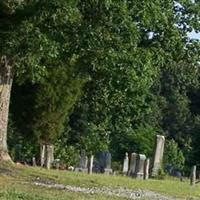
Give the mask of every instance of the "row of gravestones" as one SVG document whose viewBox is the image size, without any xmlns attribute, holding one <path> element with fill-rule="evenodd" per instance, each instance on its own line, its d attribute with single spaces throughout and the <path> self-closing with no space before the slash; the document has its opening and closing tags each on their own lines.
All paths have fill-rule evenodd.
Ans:
<svg viewBox="0 0 200 200">
<path fill-rule="evenodd" d="M 111 161 L 111 154 L 108 152 L 99 152 L 95 158 L 95 160 L 93 155 L 88 158 L 85 151 L 82 151 L 80 156 L 80 160 L 78 164 L 75 168 L 75 171 L 79 171 L 93 173 L 91 172 L 100 173 L 112 174 Z M 137 178 L 142 178 L 146 179 L 148 178 L 149 166 L 149 159 L 146 159 L 146 156 L 141 154 L 132 153 L 129 160 L 128 154 L 127 153 L 124 160 L 123 169 L 123 173 Z M 164 148 L 164 143 L 165 139 L 164 136 L 157 135 L 156 140 L 156 145 L 154 158 L 153 163 L 152 172 L 152 176 L 153 176 L 157 175 L 159 170 L 161 166 Z M 51 166 L 54 161 L 53 150 L 53 146 L 51 145 L 46 145 L 42 144 L 41 147 L 40 152 L 40 156 L 41 166 L 46 166 L 47 169 L 50 169 Z M 33 165 L 36 166 L 36 162 L 34 157 L 33 160 Z M 17 148 L 18 148 L 16 152 L 20 152 L 18 145 Z M 18 159 L 20 159 L 20 156 L 18 156 Z"/>
<path fill-rule="evenodd" d="M 87 156 L 85 151 L 83 150 L 82 149 L 79 162 L 75 168 L 75 171 L 83 172 L 87 172 L 91 174 L 92 172 L 99 173 L 112 174 L 111 162 L 112 158 L 111 157 L 111 153 L 107 152 L 99 152 L 96 157 L 96 159 L 95 160 L 93 154 L 88 160 L 88 156 Z"/>
<path fill-rule="evenodd" d="M 145 179 L 145 180 L 149 178 L 150 164 L 150 159 L 147 159 L 145 155 L 141 154 L 132 153 L 129 159 L 128 153 L 126 153 L 125 156 L 123 164 L 123 171 L 122 171 L 124 175 L 130 176 L 134 177 L 138 179 Z M 152 165 L 151 174 L 153 176 L 159 175 L 158 174 L 160 167 L 161 169 L 164 150 L 165 137 L 160 135 L 157 135 L 156 140 L 156 144 L 154 157 Z"/>
<path fill-rule="evenodd" d="M 81 151 L 80 160 L 77 166 L 76 165 L 75 171 L 86 172 L 93 173 L 91 172 L 100 173 L 112 174 L 111 161 L 111 154 L 108 152 L 101 152 L 97 155 L 95 161 L 93 154 L 88 160 L 88 158 L 85 151 Z M 149 175 L 150 161 L 150 159 L 147 159 L 145 155 L 141 154 L 132 153 L 129 159 L 128 153 L 126 153 L 124 159 L 122 172 L 125 175 L 131 176 L 140 179 L 148 179 Z M 164 149 L 164 144 L 165 140 L 164 136 L 157 135 L 156 140 L 155 154 L 154 156 L 152 168 L 151 173 L 152 177 L 157 175 L 160 168 L 161 168 Z"/>
<path fill-rule="evenodd" d="M 149 175 L 149 159 L 146 159 L 146 156 L 142 154 L 140 154 L 132 153 L 130 156 L 130 160 L 128 154 L 126 152 L 123 164 L 123 169 L 122 171 L 124 175 L 130 176 L 134 177 L 138 179 L 148 179 Z"/>
</svg>

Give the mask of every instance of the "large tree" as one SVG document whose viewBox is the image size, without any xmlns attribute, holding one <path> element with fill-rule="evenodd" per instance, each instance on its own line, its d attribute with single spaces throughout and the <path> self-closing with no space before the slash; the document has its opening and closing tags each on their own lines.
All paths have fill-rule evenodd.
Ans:
<svg viewBox="0 0 200 200">
<path fill-rule="evenodd" d="M 79 55 L 75 48 L 78 44 L 77 30 L 82 19 L 76 6 L 75 1 L 45 1 L 4 1 L 0 3 L 1 13 L 1 29 L 0 33 L 1 39 L 1 53 L 3 60 L 1 65 L 2 70 L 1 77 L 1 97 L 0 101 L 3 106 L 1 106 L 1 130 L 2 140 L 0 150 L 0 158 L 4 160 L 9 157 L 7 153 L 6 142 L 8 115 L 8 109 L 11 85 L 11 75 L 10 71 L 13 71 L 17 84 L 27 84 L 32 85 L 34 89 L 32 91 L 36 92 L 35 101 L 36 102 L 34 112 L 32 132 L 37 134 L 37 137 L 47 143 L 51 143 L 53 138 L 62 131 L 62 127 L 68 114 L 78 95 L 85 78 L 80 76 L 79 69 Z M 12 65 L 10 64 L 12 60 Z"/>
</svg>

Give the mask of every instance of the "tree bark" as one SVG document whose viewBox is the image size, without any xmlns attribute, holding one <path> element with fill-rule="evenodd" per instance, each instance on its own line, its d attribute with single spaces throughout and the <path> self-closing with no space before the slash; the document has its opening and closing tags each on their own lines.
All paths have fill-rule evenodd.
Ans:
<svg viewBox="0 0 200 200">
<path fill-rule="evenodd" d="M 8 117 L 9 109 L 10 97 L 12 82 L 13 78 L 12 73 L 12 69 L 10 64 L 9 61 L 6 56 L 2 56 L 0 59 L 0 161 L 11 161 L 11 159 L 8 153 L 7 142 L 7 135 Z"/>
</svg>

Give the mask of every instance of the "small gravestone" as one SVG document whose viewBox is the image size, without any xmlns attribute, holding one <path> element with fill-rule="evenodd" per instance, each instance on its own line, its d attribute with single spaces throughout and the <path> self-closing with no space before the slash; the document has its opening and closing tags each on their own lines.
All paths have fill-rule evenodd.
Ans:
<svg viewBox="0 0 200 200">
<path fill-rule="evenodd" d="M 54 161 L 54 146 L 52 145 L 48 145 L 50 144 L 46 145 L 46 160 L 45 158 L 46 162 L 45 165 L 47 169 L 50 169 Z"/>
<path fill-rule="evenodd" d="M 94 157 L 95 156 L 91 155 L 89 163 L 89 167 L 88 172 L 90 174 L 92 174 L 93 167 L 93 163 Z"/>
<path fill-rule="evenodd" d="M 20 144 L 16 144 L 15 149 L 15 158 L 16 162 L 18 162 L 22 161 L 22 152 L 21 154 L 22 149 L 22 145 Z"/>
<path fill-rule="evenodd" d="M 55 159 L 53 163 L 53 165 L 58 171 L 60 168 L 60 159 Z"/>
<path fill-rule="evenodd" d="M 149 177 L 149 171 L 150 159 L 146 159 L 144 167 L 144 180 L 147 180 Z"/>
<path fill-rule="evenodd" d="M 84 172 L 88 172 L 88 158 L 85 151 L 83 150 L 82 149 L 79 162 L 76 168 L 75 167 L 75 171 Z"/>
<path fill-rule="evenodd" d="M 137 159 L 137 154 L 136 153 L 132 153 L 130 157 L 130 163 L 128 172 L 128 176 L 133 176 L 135 172 Z"/>
<path fill-rule="evenodd" d="M 156 140 L 156 145 L 154 157 L 152 172 L 152 176 L 157 176 L 160 169 L 161 169 L 163 157 L 164 149 L 165 137 L 160 135 L 157 135 Z"/>
<path fill-rule="evenodd" d="M 37 166 L 36 162 L 36 158 L 34 156 L 32 159 L 32 164 L 35 168 Z"/>
<path fill-rule="evenodd" d="M 192 186 L 196 184 L 196 166 L 193 166 L 191 171 L 190 178 L 190 185 Z"/>
<path fill-rule="evenodd" d="M 129 161 L 128 154 L 126 151 L 124 160 L 123 165 L 123 170 L 122 171 L 124 175 L 127 175 L 129 166 Z"/>
<path fill-rule="evenodd" d="M 138 154 L 137 158 L 136 167 L 134 175 L 135 178 L 140 179 L 144 179 L 144 168 L 145 164 L 146 156 L 142 154 Z"/>
</svg>

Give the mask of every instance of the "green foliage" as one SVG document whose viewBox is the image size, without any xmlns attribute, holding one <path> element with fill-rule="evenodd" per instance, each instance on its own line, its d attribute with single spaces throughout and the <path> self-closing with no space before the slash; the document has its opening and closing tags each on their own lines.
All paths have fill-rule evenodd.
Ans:
<svg viewBox="0 0 200 200">
<path fill-rule="evenodd" d="M 185 160 L 184 156 L 182 152 L 178 146 L 178 145 L 173 139 L 171 140 L 166 140 L 165 147 L 164 159 L 164 163 L 167 165 L 170 165 L 177 169 L 183 169 L 184 167 Z"/>
<path fill-rule="evenodd" d="M 178 148 L 182 149 L 188 165 L 190 159 L 195 160 L 198 156 L 198 151 L 196 147 L 190 147 L 200 140 L 197 135 L 199 130 L 198 111 L 199 103 L 197 102 L 199 90 L 199 63 L 200 43 L 196 40 L 190 40 L 187 35 L 191 30 L 200 31 L 199 18 L 199 3 L 188 0 L 173 1 L 149 0 L 143 1 L 87 0 L 70 0 L 16 1 L 2 0 L 0 4 L 0 38 L 0 55 L 6 55 L 12 60 L 12 64 L 15 75 L 14 91 L 11 103 L 11 111 L 20 136 L 25 142 L 27 136 L 33 136 L 36 145 L 41 140 L 48 143 L 56 142 L 58 138 L 65 139 L 66 148 L 63 150 L 56 147 L 63 160 L 73 163 L 66 154 L 82 148 L 91 153 L 108 150 L 112 152 L 114 159 L 121 159 L 126 151 L 131 152 L 135 151 L 151 156 L 153 149 L 155 134 L 160 133 L 175 141 L 168 144 L 174 152 L 169 155 L 169 161 L 175 153 L 174 163 L 179 167 L 183 167 L 183 161 L 182 154 Z M 18 113 L 22 113 L 20 118 Z"/>
<path fill-rule="evenodd" d="M 8 131 L 8 139 L 9 153 L 13 160 L 16 161 L 21 161 L 27 163 L 32 164 L 32 158 L 33 156 L 37 156 L 39 153 L 39 143 L 35 142 L 37 141 L 33 134 L 31 138 L 30 137 L 28 138 L 26 134 L 25 138 L 19 131 L 16 125 L 13 120 L 13 117 L 10 116 L 9 118 Z"/>
<path fill-rule="evenodd" d="M 44 1 L 40 2 L 36 2 L 32 4 L 32 13 L 27 17 L 22 16 L 27 13 L 26 7 L 22 10 L 16 11 L 16 16 L 21 16 L 21 17 L 17 24 L 13 24 L 9 27 L 11 31 L 5 41 L 6 49 L 3 50 L 13 59 L 13 68 L 15 75 L 18 84 L 32 84 L 32 88 L 31 92 L 35 93 L 32 103 L 32 120 L 27 126 L 36 137 L 45 142 L 53 142 L 64 129 L 64 123 L 67 119 L 68 115 L 80 94 L 80 90 L 85 80 L 85 76 L 79 73 L 79 56 L 77 46 L 80 35 L 76 37 L 81 18 L 77 8 L 65 1 Z"/>
<path fill-rule="evenodd" d="M 63 143 L 60 139 L 57 143 L 56 141 L 55 148 L 55 155 L 56 159 L 59 159 L 60 161 L 60 163 L 65 164 L 68 166 L 74 166 L 78 163 L 79 159 L 79 151 L 73 146 L 69 146 L 63 145 Z"/>
<path fill-rule="evenodd" d="M 140 125 L 145 115 L 151 113 L 151 108 L 147 105 L 146 101 L 150 87 L 153 83 L 153 79 L 157 74 L 157 70 L 153 66 L 153 54 L 151 51 L 137 47 L 138 43 L 138 32 L 136 24 L 132 19 L 130 11 L 125 3 L 118 3 L 112 2 L 108 5 L 104 2 L 93 2 L 91 1 L 87 8 L 86 4 L 81 11 L 83 16 L 88 19 L 89 23 L 85 25 L 88 30 L 84 35 L 88 46 L 84 54 L 88 54 L 85 61 L 90 67 L 84 70 L 90 75 L 91 79 L 84 88 L 84 94 L 81 100 L 76 107 L 72 117 L 72 132 L 80 136 L 80 140 L 81 146 L 92 151 L 106 150 L 112 147 L 115 142 L 117 142 L 115 135 L 119 135 L 127 140 L 127 135 L 135 129 L 135 127 Z M 121 140 L 119 145 L 123 145 Z"/>
</svg>

